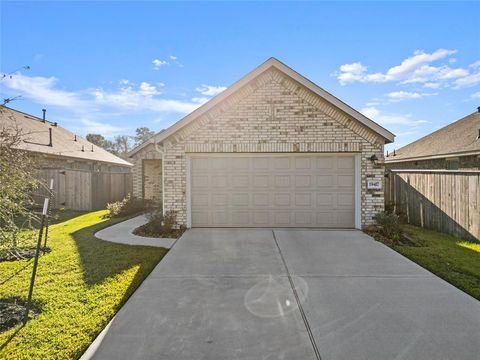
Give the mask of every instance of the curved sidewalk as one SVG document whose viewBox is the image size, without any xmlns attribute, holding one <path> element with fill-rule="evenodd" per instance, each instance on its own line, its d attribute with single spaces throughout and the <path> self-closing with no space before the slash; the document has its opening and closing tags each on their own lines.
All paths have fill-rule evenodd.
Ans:
<svg viewBox="0 0 480 360">
<path fill-rule="evenodd" d="M 111 226 L 97 232 L 94 236 L 102 240 L 118 243 L 133 245 L 153 246 L 166 248 L 169 249 L 177 239 L 167 238 L 157 238 L 138 236 L 132 233 L 134 229 L 148 222 L 146 215 L 141 215 L 136 217 Z"/>
</svg>

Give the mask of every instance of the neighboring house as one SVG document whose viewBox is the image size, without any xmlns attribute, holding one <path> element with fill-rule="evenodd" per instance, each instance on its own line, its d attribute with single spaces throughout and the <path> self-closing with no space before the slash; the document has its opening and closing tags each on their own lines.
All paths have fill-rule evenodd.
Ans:
<svg viewBox="0 0 480 360">
<path fill-rule="evenodd" d="M 21 131 L 23 140 L 19 148 L 28 151 L 39 164 L 39 176 L 45 183 L 49 183 L 48 179 L 54 178 L 54 193 L 53 206 L 57 208 L 63 207 L 76 210 L 88 210 L 104 208 L 106 203 L 122 199 L 127 193 L 131 192 L 131 164 L 67 130 L 56 123 L 45 120 L 45 110 L 43 118 L 39 118 L 1 105 L 0 110 L 0 126 L 7 129 L 17 128 Z M 38 194 L 38 201 L 41 201 L 44 191 Z"/>
<path fill-rule="evenodd" d="M 383 155 L 384 144 L 394 141 L 394 135 L 277 60 L 271 58 L 217 96 L 170 127 L 134 149 L 130 154 L 133 162 L 134 196 L 161 199 L 164 211 L 177 211 L 177 223 L 191 227 L 297 227 L 358 228 L 371 222 L 376 214 L 384 210 L 384 194 L 381 188 L 367 188 L 368 179 L 382 184 L 384 176 Z"/>
<path fill-rule="evenodd" d="M 422 138 L 387 155 L 385 163 L 388 169 L 436 169 L 459 170 L 480 170 L 480 107 L 478 111 L 467 116 Z"/>
</svg>

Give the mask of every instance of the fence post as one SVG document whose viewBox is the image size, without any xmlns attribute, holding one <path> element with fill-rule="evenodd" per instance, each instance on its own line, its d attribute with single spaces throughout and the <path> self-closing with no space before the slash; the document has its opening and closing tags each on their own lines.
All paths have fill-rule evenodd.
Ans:
<svg viewBox="0 0 480 360">
<path fill-rule="evenodd" d="M 45 253 L 47 244 L 49 227 L 49 223 L 50 207 L 50 202 L 49 200 L 47 210 L 46 217 L 45 222 L 46 220 L 45 235 L 43 250 L 43 253 Z M 53 192 L 53 187 L 54 181 L 53 177 L 50 181 L 49 192 L 50 190 L 50 197 Z"/>
<path fill-rule="evenodd" d="M 49 203 L 49 198 L 45 198 L 44 203 L 42 214 L 41 223 L 38 236 L 37 244 L 34 261 L 32 273 L 30 283 L 28 297 L 23 322 L 25 325 L 28 320 L 28 316 L 31 305 L 32 296 L 38 263 L 39 255 L 40 250 L 44 224 L 48 209 Z"/>
</svg>

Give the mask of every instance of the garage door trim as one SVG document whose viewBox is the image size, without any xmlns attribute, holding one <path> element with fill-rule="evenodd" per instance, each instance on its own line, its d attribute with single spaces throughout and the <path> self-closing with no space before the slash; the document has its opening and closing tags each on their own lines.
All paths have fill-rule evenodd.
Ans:
<svg viewBox="0 0 480 360">
<path fill-rule="evenodd" d="M 345 152 L 339 153 L 308 153 L 304 152 L 300 153 L 290 153 L 288 152 L 282 153 L 215 153 L 207 152 L 209 153 L 186 153 L 186 194 L 187 216 L 187 227 L 192 228 L 191 188 L 191 159 L 197 157 L 203 157 L 207 156 L 216 157 L 264 157 L 266 156 L 271 157 L 294 156 L 319 156 L 317 157 L 326 156 L 354 156 L 355 170 L 354 168 L 355 182 L 354 186 L 355 196 L 355 229 L 361 229 L 361 160 L 360 153 L 349 153 Z"/>
</svg>

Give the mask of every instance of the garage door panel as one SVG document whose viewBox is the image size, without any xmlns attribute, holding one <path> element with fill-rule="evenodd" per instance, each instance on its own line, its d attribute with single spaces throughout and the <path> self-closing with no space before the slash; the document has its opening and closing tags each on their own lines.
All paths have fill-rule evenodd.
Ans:
<svg viewBox="0 0 480 360">
<path fill-rule="evenodd" d="M 191 158 L 191 188 L 191 222 L 194 227 L 348 227 L 354 227 L 355 201 L 355 165 L 354 156 L 334 155 L 307 155 L 294 154 L 283 156 L 274 155 L 240 156 L 228 156 L 209 155 Z"/>
<path fill-rule="evenodd" d="M 232 194 L 231 197 L 231 203 L 233 207 L 244 207 L 249 205 L 249 193 L 239 193 L 235 194 Z"/>
<path fill-rule="evenodd" d="M 261 207 L 265 207 L 269 206 L 270 202 L 270 197 L 268 193 L 254 193 L 253 196 L 253 205 L 256 206 Z"/>
<path fill-rule="evenodd" d="M 291 185 L 291 176 L 289 175 L 274 175 L 274 186 L 279 188 L 290 187 Z"/>
<path fill-rule="evenodd" d="M 256 188 L 268 188 L 269 186 L 269 176 L 268 174 L 266 175 L 254 175 L 253 178 L 253 187 Z"/>
<path fill-rule="evenodd" d="M 229 203 L 229 195 L 227 194 L 212 194 L 211 196 L 212 200 L 212 204 L 217 207 L 227 207 Z"/>
</svg>

